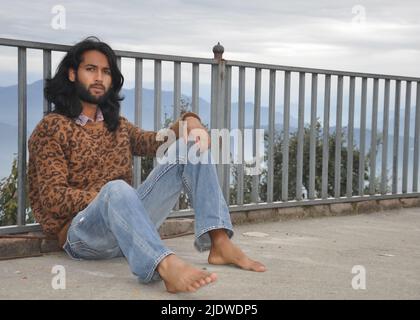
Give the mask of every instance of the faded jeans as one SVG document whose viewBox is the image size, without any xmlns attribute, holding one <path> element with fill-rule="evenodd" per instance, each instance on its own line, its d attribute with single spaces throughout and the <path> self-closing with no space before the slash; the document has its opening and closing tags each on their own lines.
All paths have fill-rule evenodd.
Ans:
<svg viewBox="0 0 420 320">
<path fill-rule="evenodd" d="M 176 203 L 182 190 L 187 193 L 190 203 L 195 212 L 195 238 L 194 245 L 197 250 L 202 251 L 209 250 L 211 246 L 209 231 L 215 229 L 225 229 L 229 237 L 233 237 L 233 230 L 227 205 L 219 185 L 214 160 L 210 151 L 197 152 L 201 161 L 190 161 L 187 155 L 193 143 L 186 144 L 183 139 L 179 139 L 169 147 L 165 154 L 169 159 L 168 163 L 157 165 L 142 184 L 136 189 L 131 186 L 123 180 L 116 180 L 106 183 L 92 202 L 83 210 L 75 216 L 68 231 L 67 240 L 63 248 L 71 258 L 82 260 L 105 259 L 125 256 L 132 272 L 144 283 L 161 279 L 156 269 L 160 261 L 174 252 L 166 247 L 159 235 L 158 228 L 168 216 Z"/>
</svg>

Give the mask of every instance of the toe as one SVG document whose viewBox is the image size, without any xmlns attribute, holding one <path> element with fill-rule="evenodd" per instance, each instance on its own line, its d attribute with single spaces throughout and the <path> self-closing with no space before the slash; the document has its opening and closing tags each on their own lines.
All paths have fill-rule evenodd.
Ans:
<svg viewBox="0 0 420 320">
<path fill-rule="evenodd" d="M 265 266 L 262 265 L 258 267 L 256 271 L 261 272 L 265 272 L 266 270 Z"/>
<path fill-rule="evenodd" d="M 190 292 L 196 292 L 197 290 L 197 289 L 190 285 L 190 286 L 187 287 L 187 291 Z"/>
<path fill-rule="evenodd" d="M 211 282 L 212 281 L 213 282 L 217 280 L 217 274 L 213 273 L 210 275 Z"/>
<path fill-rule="evenodd" d="M 254 262 L 252 266 L 252 268 L 253 270 L 258 272 L 262 272 L 266 271 L 266 267 L 262 264 L 258 262 Z"/>
</svg>

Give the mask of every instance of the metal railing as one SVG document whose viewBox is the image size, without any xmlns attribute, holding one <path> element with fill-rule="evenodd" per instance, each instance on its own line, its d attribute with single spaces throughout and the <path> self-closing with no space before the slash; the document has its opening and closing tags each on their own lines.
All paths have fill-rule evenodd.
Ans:
<svg viewBox="0 0 420 320">
<path fill-rule="evenodd" d="M 252 176 L 251 202 L 244 203 L 244 165 L 237 166 L 236 203 L 230 205 L 230 212 L 270 208 L 310 205 L 406 197 L 418 197 L 420 114 L 420 78 L 295 67 L 226 60 L 222 58 L 224 48 L 218 45 L 213 48 L 214 59 L 154 54 L 115 50 L 121 67 L 121 58 L 135 59 L 135 124 L 141 126 L 142 113 L 143 63 L 147 59 L 154 63 L 154 130 L 161 129 L 162 91 L 162 61 L 172 62 L 174 74 L 173 83 L 173 118 L 180 114 L 181 92 L 181 64 L 192 64 L 192 94 L 191 101 L 192 111 L 199 113 L 199 78 L 201 65 L 211 65 L 211 96 L 210 127 L 214 129 L 231 128 L 232 112 L 232 71 L 237 72 L 238 128 L 242 133 L 245 128 L 245 115 L 246 73 L 254 72 L 254 89 L 253 148 L 254 155 L 256 150 L 256 130 L 261 127 L 262 72 L 269 72 L 267 159 L 267 178 L 266 201 L 261 202 L 259 186 L 260 176 Z M 27 133 L 27 49 L 37 49 L 43 51 L 43 79 L 51 77 L 51 52 L 66 52 L 71 46 L 7 39 L 0 39 L 0 45 L 17 48 L 18 62 L 18 194 L 17 226 L 0 227 L 0 234 L 26 232 L 40 229 L 38 224 L 25 225 L 25 198 Z M 335 133 L 342 132 L 343 107 L 344 97 L 348 97 L 348 123 L 346 132 L 347 142 L 346 193 L 342 197 L 341 182 L 341 172 L 342 134 L 335 134 L 334 173 L 333 177 L 334 195 L 328 194 L 329 175 L 331 103 L 333 90 L 332 80 L 337 81 Z M 366 152 L 368 95 L 372 94 L 372 106 L 369 166 L 369 180 L 365 181 L 365 170 L 359 170 L 358 176 L 354 177 L 353 141 L 355 133 L 356 86 L 361 91 L 360 104 L 360 139 L 359 168 L 365 168 Z M 289 191 L 290 121 L 292 114 L 292 77 L 298 76 L 296 148 L 296 190 L 294 199 L 290 199 Z M 303 186 L 305 115 L 307 91 L 306 84 L 311 79 L 310 101 L 309 184 Z M 414 148 L 411 193 L 408 189 L 408 168 L 410 141 L 411 99 L 414 83 L 417 91 L 415 109 Z M 281 185 L 274 186 L 274 143 L 277 120 L 282 121 L 281 168 Z M 402 189 L 398 191 L 399 167 L 399 133 L 402 83 L 405 83 L 406 92 L 405 105 L 402 173 Z M 379 82 L 383 85 L 383 107 L 381 169 L 378 176 L 376 153 L 378 133 Z M 391 83 L 395 89 L 394 114 L 394 135 L 392 151 L 392 175 L 388 174 L 388 156 Z M 320 174 L 316 172 L 316 136 L 317 114 L 320 109 L 323 115 L 322 144 L 322 169 Z M 218 165 L 219 180 L 225 197 L 229 201 L 231 190 L 231 164 Z M 136 157 L 134 161 L 134 183 L 137 187 L 141 182 L 141 160 Z M 282 119 L 276 119 L 276 94 L 283 92 Z M 191 210 L 174 211 L 172 216 L 188 216 L 192 214 Z M 273 193 L 274 187 L 282 189 L 280 199 L 274 199 Z M 282 86 L 279 91 L 275 80 L 282 75 Z M 44 114 L 52 108 L 44 99 Z M 356 195 L 353 186 L 354 178 L 359 179 Z M 316 178 L 321 179 L 321 190 L 316 190 Z M 323 97 L 323 108 L 319 109 L 318 97 Z M 303 200 L 302 187 L 308 191 L 308 197 Z M 388 190 L 388 178 L 392 178 L 392 190 Z M 368 81 L 373 81 L 373 91 L 368 90 Z M 344 81 L 349 81 L 348 92 L 344 90 Z M 374 186 L 380 178 L 380 191 Z M 365 195 L 366 183 L 368 181 L 368 195 Z M 319 85 L 320 79 L 324 79 L 323 88 Z M 244 160 L 243 148 L 239 159 Z"/>
</svg>

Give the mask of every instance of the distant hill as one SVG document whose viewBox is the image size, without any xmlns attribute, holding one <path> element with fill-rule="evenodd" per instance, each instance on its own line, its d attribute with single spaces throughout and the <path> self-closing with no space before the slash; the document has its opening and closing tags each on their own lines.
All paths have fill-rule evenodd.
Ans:
<svg viewBox="0 0 420 320">
<path fill-rule="evenodd" d="M 28 131 L 32 131 L 35 126 L 42 117 L 43 93 L 43 87 L 42 80 L 40 80 L 28 85 L 27 90 L 27 111 Z M 17 85 L 5 87 L 0 87 L 0 111 L 1 117 L 0 122 L 9 124 L 16 125 L 18 120 Z M 145 129 L 153 129 L 154 117 L 154 90 L 143 88 L 142 95 L 143 113 L 142 111 L 143 118 L 142 122 Z M 121 114 L 125 116 L 132 121 L 134 120 L 134 89 L 123 89 L 121 93 L 125 97 L 121 105 Z M 165 116 L 172 118 L 173 114 L 173 91 L 162 91 L 162 120 Z M 204 123 L 208 124 L 210 121 L 210 103 L 200 97 L 199 101 L 200 115 Z M 245 106 L 245 126 L 249 126 L 253 124 L 253 103 L 247 102 Z M 232 127 L 237 126 L 238 103 L 232 103 Z M 268 123 L 269 114 L 267 106 L 261 106 L 261 123 Z M 297 118 L 292 115 L 290 120 L 291 126 L 297 126 Z M 282 120 L 283 116 L 281 112 L 276 112 L 276 119 Z M 181 95 L 187 101 L 191 101 L 191 96 Z M 293 105 L 292 110 L 296 109 Z"/>
</svg>

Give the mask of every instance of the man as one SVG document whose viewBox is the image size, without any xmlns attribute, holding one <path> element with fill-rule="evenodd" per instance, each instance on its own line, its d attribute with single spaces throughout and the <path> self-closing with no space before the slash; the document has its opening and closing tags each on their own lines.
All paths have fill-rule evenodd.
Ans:
<svg viewBox="0 0 420 320">
<path fill-rule="evenodd" d="M 74 259 L 104 259 L 125 256 L 133 273 L 144 283 L 159 279 L 163 280 L 168 292 L 192 292 L 216 280 L 217 274 L 201 271 L 183 261 L 164 245 L 157 231 L 175 204 L 182 189 L 186 190 L 195 212 L 195 247 L 199 250 L 210 250 L 208 260 L 209 264 L 232 264 L 244 269 L 261 272 L 266 268 L 260 263 L 249 259 L 230 239 L 233 235 L 229 212 L 220 189 L 214 164 L 192 163 L 178 157 L 170 163 L 158 164 L 137 190 L 132 187 L 132 156 L 156 155 L 156 151 L 169 139 L 158 139 L 157 132 L 141 130 L 119 115 L 121 98 L 119 94 L 124 79 L 117 65 L 115 53 L 109 46 L 95 38 L 90 37 L 72 47 L 61 62 L 54 77 L 46 82 L 45 98 L 54 105 L 54 110 L 43 118 L 37 126 L 29 139 L 29 197 L 34 214 L 46 234 L 56 235 L 62 248 Z M 178 140 L 170 145 L 167 154 L 179 154 L 192 146 L 185 138 L 190 133 L 205 130 L 197 114 L 187 111 L 171 126 Z M 201 155 L 211 160 L 210 151 L 199 140 Z M 187 122 L 186 132 L 179 134 L 180 120 Z"/>
</svg>

